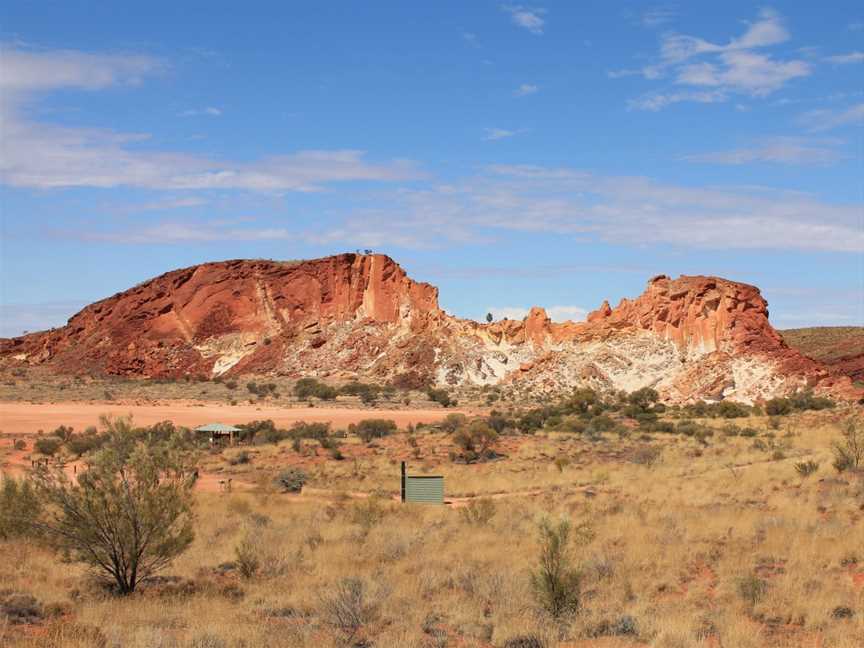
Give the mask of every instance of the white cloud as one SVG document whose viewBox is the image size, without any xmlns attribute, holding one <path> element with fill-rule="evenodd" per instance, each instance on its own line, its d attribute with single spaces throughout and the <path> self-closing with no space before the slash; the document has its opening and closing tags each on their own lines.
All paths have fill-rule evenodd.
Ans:
<svg viewBox="0 0 864 648">
<path fill-rule="evenodd" d="M 662 36 L 658 61 L 637 70 L 618 70 L 607 73 L 613 78 L 638 74 L 649 80 L 670 79 L 676 85 L 713 89 L 708 95 L 702 91 L 681 91 L 667 90 L 646 95 L 630 102 L 631 109 L 658 110 L 673 103 L 684 101 L 708 102 L 725 101 L 733 94 L 743 94 L 754 97 L 765 97 L 781 88 L 793 79 L 811 75 L 812 65 L 802 60 L 778 60 L 755 50 L 786 42 L 790 36 L 779 14 L 771 10 L 762 10 L 757 21 L 750 23 L 742 35 L 731 39 L 725 44 L 717 44 L 698 37 L 673 33 Z"/>
<path fill-rule="evenodd" d="M 860 103 L 844 110 L 820 109 L 806 112 L 799 116 L 798 122 L 811 130 L 815 132 L 828 130 L 844 126 L 864 123 L 864 103 Z"/>
<path fill-rule="evenodd" d="M 835 139 L 819 139 L 796 137 L 775 137 L 762 139 L 751 146 L 731 150 L 688 155 L 681 159 L 694 162 L 735 165 L 763 162 L 791 165 L 827 165 L 847 157 L 836 148 L 843 142 Z"/>
<path fill-rule="evenodd" d="M 598 175 L 576 169 L 517 165 L 495 165 L 479 175 L 443 188 L 404 189 L 379 202 L 375 208 L 350 212 L 342 225 L 324 233 L 327 242 L 361 240 L 360 244 L 420 247 L 492 243 L 506 232 L 552 234 L 632 246 L 657 245 L 722 249 L 793 249 L 864 253 L 864 233 L 860 226 L 861 205 L 824 202 L 806 193 L 755 187 L 692 187 L 661 183 L 644 177 Z"/>
<path fill-rule="evenodd" d="M 545 308 L 547 314 L 551 320 L 556 322 L 573 321 L 583 321 L 587 315 L 588 311 L 582 307 L 570 305 L 557 305 Z M 511 306 L 491 306 L 486 309 L 486 312 L 491 313 L 496 320 L 504 319 L 523 320 L 528 314 L 531 309 L 527 307 Z"/>
<path fill-rule="evenodd" d="M 95 90 L 122 83 L 137 84 L 145 77 L 166 68 L 159 60 L 148 56 L 97 55 L 71 50 L 59 50 L 32 52 L 1 46 L 0 51 L 0 88 L 5 93 L 21 93 L 62 88 L 79 88 Z"/>
<path fill-rule="evenodd" d="M 497 128 L 485 128 L 486 135 L 483 138 L 488 141 L 493 141 L 512 137 L 522 132 L 521 130 L 512 130 Z"/>
<path fill-rule="evenodd" d="M 512 22 L 516 25 L 536 35 L 542 35 L 545 23 L 545 19 L 542 16 L 548 12 L 543 8 L 535 8 L 522 6 L 504 5 L 501 9 L 510 14 Z"/>
<path fill-rule="evenodd" d="M 0 61 L 0 123 L 3 135 L 3 155 L 0 161 L 0 182 L 10 186 L 46 189 L 64 187 L 131 187 L 174 190 L 205 189 L 242 189 L 254 191 L 317 191 L 326 183 L 345 181 L 389 181 L 421 177 L 413 163 L 399 159 L 379 165 L 367 162 L 363 151 L 351 150 L 301 151 L 272 156 L 250 162 L 240 162 L 178 152 L 133 149 L 128 144 L 149 138 L 147 134 L 118 132 L 94 128 L 79 128 L 32 121 L 29 106 L 36 93 L 62 88 L 99 89 L 113 84 L 138 83 L 145 74 L 158 72 L 164 66 L 149 57 L 103 56 L 66 51 L 32 53 L 4 49 Z M 208 108 L 202 114 L 215 114 L 216 108 Z"/>
<path fill-rule="evenodd" d="M 824 58 L 825 61 L 835 64 L 851 64 L 864 62 L 864 52 L 856 51 L 846 54 L 829 56 Z"/>
<path fill-rule="evenodd" d="M 181 112 L 179 116 L 183 117 L 202 116 L 220 116 L 224 113 L 220 108 L 212 107 L 206 107 L 202 109 L 188 109 Z"/>
<path fill-rule="evenodd" d="M 81 234 L 79 237 L 85 240 L 132 244 L 161 244 L 200 243 L 218 241 L 248 241 L 281 240 L 297 238 L 284 228 L 239 228 L 230 223 L 200 223 L 196 224 L 167 222 L 155 225 L 116 232 L 92 232 Z M 72 234 L 67 232 L 58 232 L 65 235 Z"/>
<path fill-rule="evenodd" d="M 521 84 L 514 92 L 514 96 L 520 97 L 529 95 L 537 93 L 539 91 L 539 87 L 537 85 L 529 84 Z"/>
</svg>

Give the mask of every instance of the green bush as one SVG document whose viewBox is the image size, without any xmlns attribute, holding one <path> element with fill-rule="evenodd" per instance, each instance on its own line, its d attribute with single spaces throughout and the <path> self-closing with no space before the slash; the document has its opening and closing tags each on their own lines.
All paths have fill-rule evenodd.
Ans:
<svg viewBox="0 0 864 648">
<path fill-rule="evenodd" d="M 294 395 L 299 399 L 306 400 L 311 397 L 315 397 L 321 400 L 333 400 L 337 397 L 338 393 L 336 389 L 313 378 L 302 378 L 295 383 L 293 390 Z"/>
<path fill-rule="evenodd" d="M 449 407 L 457 404 L 451 397 L 448 391 L 444 389 L 429 388 L 426 393 L 428 398 L 432 401 L 438 403 L 443 407 Z"/>
<path fill-rule="evenodd" d="M 555 619 L 578 611 L 581 601 L 581 572 L 574 567 L 570 548 L 572 527 L 568 520 L 561 520 L 556 526 L 545 519 L 540 526 L 540 550 L 539 565 L 536 571 L 532 573 L 531 582 L 535 597 L 542 609 Z"/>
<path fill-rule="evenodd" d="M 369 443 L 372 439 L 379 438 L 395 433 L 398 427 L 394 421 L 387 419 L 365 419 L 355 424 L 349 425 L 349 431 L 358 435 L 365 443 Z"/>
<path fill-rule="evenodd" d="M 4 540 L 15 537 L 21 537 L 36 534 L 34 525 L 40 514 L 42 506 L 37 494 L 30 481 L 24 479 L 20 480 L 5 476 L 0 483 L 0 539 Z"/>
<path fill-rule="evenodd" d="M 59 450 L 63 443 L 61 439 L 53 436 L 45 436 L 37 438 L 34 444 L 34 449 L 39 453 L 46 456 L 53 456 Z"/>
<path fill-rule="evenodd" d="M 276 484 L 282 488 L 283 492 L 297 493 L 301 492 L 303 487 L 308 479 L 307 475 L 303 470 L 296 468 L 289 468 L 280 473 L 276 480 Z"/>
</svg>

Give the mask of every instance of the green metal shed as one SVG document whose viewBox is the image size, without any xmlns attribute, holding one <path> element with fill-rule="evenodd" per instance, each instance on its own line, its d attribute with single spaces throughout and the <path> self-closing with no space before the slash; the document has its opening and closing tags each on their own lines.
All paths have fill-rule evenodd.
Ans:
<svg viewBox="0 0 864 648">
<path fill-rule="evenodd" d="M 402 462 L 402 479 L 401 498 L 403 502 L 409 502 L 433 504 L 444 504 L 444 480 L 443 476 L 407 476 L 405 462 Z"/>
</svg>

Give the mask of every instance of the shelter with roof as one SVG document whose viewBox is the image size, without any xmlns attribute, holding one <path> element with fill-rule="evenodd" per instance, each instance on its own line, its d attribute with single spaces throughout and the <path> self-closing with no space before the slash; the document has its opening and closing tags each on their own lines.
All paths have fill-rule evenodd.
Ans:
<svg viewBox="0 0 864 648">
<path fill-rule="evenodd" d="M 229 444 L 233 445 L 236 433 L 242 432 L 240 428 L 220 423 L 211 423 L 195 428 L 196 432 L 206 433 L 210 434 L 210 443 L 223 442 L 227 439 Z"/>
</svg>

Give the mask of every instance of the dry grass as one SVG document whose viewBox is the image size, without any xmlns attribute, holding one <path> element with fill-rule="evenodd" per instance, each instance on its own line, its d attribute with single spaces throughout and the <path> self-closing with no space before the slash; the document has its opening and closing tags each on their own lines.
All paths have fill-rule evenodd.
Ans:
<svg viewBox="0 0 864 648">
<path fill-rule="evenodd" d="M 534 634 L 545 639 L 550 647 L 653 646 L 664 648 L 794 646 L 853 648 L 864 644 L 864 477 L 831 470 L 831 443 L 838 437 L 837 412 L 799 414 L 774 432 L 763 418 L 743 422 L 760 430 L 759 438 L 726 437 L 718 431 L 705 445 L 693 439 L 661 434 L 648 439 L 607 436 L 598 442 L 556 434 L 503 438 L 500 445 L 507 458 L 488 464 L 456 465 L 446 459 L 450 441 L 441 434 L 416 433 L 419 456 L 403 434 L 381 440 L 372 449 L 352 439 L 343 444 L 346 461 L 333 461 L 323 450 L 294 452 L 289 442 L 255 448 L 251 463 L 231 467 L 228 460 L 238 449 L 205 458 L 208 469 L 221 468 L 260 486 L 248 493 L 199 493 L 196 543 L 170 570 L 182 582 L 159 584 L 121 601 L 90 589 L 80 567 L 59 563 L 57 557 L 29 542 L 0 543 L 0 587 L 34 595 L 45 608 L 44 621 L 32 627 L 0 623 L 0 645 L 16 646 L 231 647 L 237 646 L 336 647 L 373 642 L 377 648 L 500 647 L 512 636 Z M 537 610 L 528 579 L 538 552 L 537 524 L 543 516 L 567 516 L 591 532 L 575 554 L 584 572 L 582 612 L 558 627 Z M 408 456 L 415 469 L 445 475 L 448 496 L 496 494 L 494 515 L 486 524 L 473 523 L 456 508 L 401 505 L 386 498 L 398 490 L 398 461 Z M 344 578 L 362 581 L 361 627 L 346 631 L 333 614 Z M 280 467 L 303 462 L 310 475 L 310 495 L 276 495 L 268 485 L 269 476 Z M 260 566 L 250 579 L 218 566 L 237 560 L 236 549 L 244 540 Z M 801 479 L 793 465 L 806 457 L 821 464 L 815 475 Z M 646 445 L 661 449 L 657 461 L 636 463 Z M 596 636 L 633 627 L 636 636 Z M 354 491 L 383 494 L 369 499 L 347 496 Z"/>
</svg>

